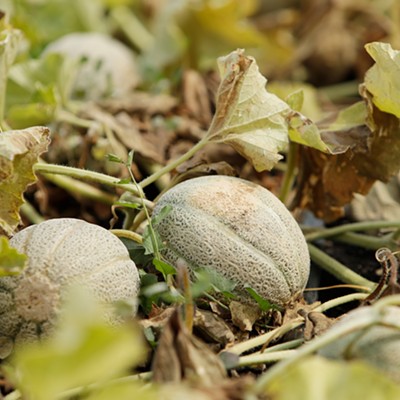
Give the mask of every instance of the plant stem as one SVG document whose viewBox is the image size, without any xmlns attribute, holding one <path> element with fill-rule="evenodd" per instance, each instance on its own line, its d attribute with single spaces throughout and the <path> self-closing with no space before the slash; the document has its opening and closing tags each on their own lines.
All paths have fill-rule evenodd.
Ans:
<svg viewBox="0 0 400 400">
<path fill-rule="evenodd" d="M 287 370 L 287 368 L 298 362 L 305 357 L 348 334 L 368 327 L 377 322 L 377 319 L 375 313 L 370 313 L 364 318 L 359 318 L 349 321 L 346 325 L 338 326 L 333 330 L 329 330 L 321 336 L 315 338 L 304 345 L 299 349 L 296 352 L 293 356 L 278 363 L 271 367 L 266 373 L 262 375 L 250 389 L 250 394 L 260 394 L 265 393 L 271 381 Z"/>
<path fill-rule="evenodd" d="M 85 119 L 81 118 L 70 112 L 64 109 L 58 109 L 56 113 L 56 117 L 57 121 L 70 123 L 69 124 L 89 129 L 95 127 L 93 126 L 99 127 L 100 130 L 101 128 L 101 123 L 98 122 L 93 120 Z"/>
<path fill-rule="evenodd" d="M 155 40 L 151 33 L 148 31 L 142 23 L 128 7 L 124 6 L 119 6 L 113 8 L 111 12 L 111 16 L 117 23 L 120 29 L 122 30 L 133 45 L 143 52 L 149 51 L 153 45 Z"/>
<path fill-rule="evenodd" d="M 312 244 L 308 243 L 309 250 L 312 261 L 316 263 L 320 267 L 334 276 L 344 283 L 367 287 L 372 290 L 377 284 L 359 275 L 353 271 L 348 268 L 344 265 L 331 257 L 327 254 Z"/>
<path fill-rule="evenodd" d="M 265 393 L 271 381 L 287 370 L 287 368 L 293 365 L 309 355 L 331 343 L 353 332 L 362 330 L 377 324 L 389 325 L 400 330 L 400 324 L 392 318 L 389 322 L 385 319 L 386 314 L 384 309 L 388 306 L 400 304 L 400 295 L 394 295 L 382 298 L 372 306 L 369 307 L 370 312 L 347 321 L 347 323 L 340 326 L 336 326 L 335 329 L 329 330 L 322 335 L 313 339 L 297 350 L 293 357 L 284 360 L 274 365 L 264 375 L 263 374 L 249 390 L 249 398 L 255 395 Z"/>
<path fill-rule="evenodd" d="M 351 232 L 347 232 L 337 236 L 333 237 L 333 240 L 336 241 L 361 247 L 365 249 L 377 250 L 378 249 L 384 247 L 390 248 L 393 251 L 399 248 L 394 239 L 394 232 L 389 233 L 380 237 L 379 237 Z"/>
<path fill-rule="evenodd" d="M 136 195 L 140 195 L 139 190 L 140 189 L 133 184 L 125 184 L 119 183 L 119 179 L 105 174 L 88 170 L 72 167 L 53 164 L 49 164 L 41 162 L 39 162 L 33 165 L 34 172 L 41 173 L 46 173 L 53 174 L 64 175 L 81 180 L 91 181 L 113 187 L 122 189 Z M 150 208 L 154 205 L 152 202 L 146 200 Z"/>
<path fill-rule="evenodd" d="M 345 295 L 340 297 L 329 300 L 313 309 L 313 311 L 318 312 L 324 312 L 331 308 L 350 302 L 365 299 L 368 295 L 368 293 L 353 293 L 351 294 Z"/>
<path fill-rule="evenodd" d="M 53 174 L 42 173 L 43 176 L 49 181 L 71 193 L 75 198 L 77 195 L 109 205 L 112 205 L 116 199 L 116 196 L 105 192 L 99 189 L 79 181 L 68 176 L 65 176 Z"/>
<path fill-rule="evenodd" d="M 240 357 L 238 363 L 234 368 L 258 364 L 271 363 L 292 357 L 297 351 L 297 350 L 290 349 L 286 350 L 277 351 L 269 353 L 260 353 L 248 355 Z"/>
<path fill-rule="evenodd" d="M 142 189 L 157 181 L 160 177 L 176 168 L 178 166 L 189 159 L 198 151 L 204 147 L 208 143 L 208 139 L 209 138 L 205 137 L 197 143 L 187 152 L 175 160 L 171 162 L 151 175 L 140 182 L 138 184 Z"/>
<path fill-rule="evenodd" d="M 279 198 L 282 202 L 286 204 L 287 199 L 294 182 L 296 174 L 295 173 L 298 155 L 298 145 L 290 140 L 287 156 L 287 168 L 285 172 L 283 181 L 280 192 Z"/>
<path fill-rule="evenodd" d="M 110 232 L 120 238 L 124 238 L 129 239 L 136 242 L 140 244 L 143 242 L 142 236 L 132 231 L 124 229 L 111 229 Z"/>
<path fill-rule="evenodd" d="M 25 200 L 20 209 L 20 211 L 31 223 L 36 224 L 43 222 L 45 220 L 31 204 Z"/>
<path fill-rule="evenodd" d="M 305 235 L 306 240 L 310 242 L 319 239 L 331 237 L 348 232 L 364 231 L 369 230 L 374 230 L 384 228 L 396 228 L 400 229 L 400 221 L 373 221 L 353 223 L 343 225 L 331 228 L 317 230 L 313 232 L 307 233 Z"/>
<path fill-rule="evenodd" d="M 302 325 L 305 320 L 301 317 L 281 326 L 270 331 L 264 334 L 248 340 L 237 344 L 231 347 L 226 350 L 227 352 L 239 355 L 244 352 L 263 345 L 270 340 L 278 337 L 283 335 L 291 330 L 296 328 Z"/>
</svg>

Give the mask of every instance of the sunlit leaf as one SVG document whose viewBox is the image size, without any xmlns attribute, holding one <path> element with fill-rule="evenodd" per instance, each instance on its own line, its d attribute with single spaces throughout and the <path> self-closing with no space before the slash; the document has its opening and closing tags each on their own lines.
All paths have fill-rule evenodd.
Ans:
<svg viewBox="0 0 400 400">
<path fill-rule="evenodd" d="M 400 51 L 394 50 L 389 43 L 374 42 L 366 44 L 365 48 L 372 58 L 374 59 L 375 63 L 366 73 L 364 83 L 367 90 L 371 93 L 373 102 L 380 110 L 394 115 L 400 119 L 400 99 L 398 95 L 400 91 L 400 82 L 398 78 L 400 73 Z"/>
<path fill-rule="evenodd" d="M 57 107 L 61 103 L 63 98 L 70 96 L 70 82 L 77 70 L 77 65 L 66 61 L 59 55 L 51 54 L 40 59 L 30 59 L 21 63 L 15 64 L 10 70 L 7 90 L 6 113 L 6 118 L 9 124 L 14 128 L 23 128 L 27 126 L 46 124 L 52 121 Z"/>
<path fill-rule="evenodd" d="M 12 361 L 11 375 L 17 387 L 25 396 L 33 399 L 52 400 L 56 398 L 64 391 L 92 384 L 99 383 L 122 376 L 133 366 L 143 359 L 144 349 L 141 336 L 136 328 L 130 325 L 110 326 L 103 321 L 104 310 L 89 294 L 79 290 L 72 290 L 63 311 L 60 325 L 51 337 L 41 342 L 22 346 L 17 349 Z"/>
<path fill-rule="evenodd" d="M 218 59 L 218 64 L 222 81 L 220 85 L 217 97 L 217 107 L 208 136 L 214 141 L 228 143 L 251 162 L 258 171 L 272 168 L 282 157 L 278 152 L 285 149 L 288 143 L 288 130 L 283 113 L 288 110 L 289 106 L 275 95 L 267 92 L 265 88 L 266 80 L 259 72 L 257 64 L 253 58 L 244 56 L 243 50 L 238 50 Z"/>
<path fill-rule="evenodd" d="M 383 395 L 386 400 L 394 400 L 400 398 L 400 387 L 388 378 L 369 366 L 360 362 L 355 362 L 347 363 L 343 362 L 329 361 L 319 357 L 311 357 L 289 368 L 283 373 L 272 381 L 268 388 L 268 395 L 277 400 L 295 400 L 299 399 L 318 400 L 355 399 L 372 400 L 381 399 Z"/>
<path fill-rule="evenodd" d="M 15 249 L 9 246 L 8 239 L 4 236 L 0 236 L 0 277 L 3 276 L 14 275 L 20 273 L 25 264 L 27 257 L 25 254 L 20 253 Z"/>
<path fill-rule="evenodd" d="M 218 59 L 218 64 L 222 81 L 217 96 L 216 111 L 207 137 L 212 141 L 220 142 L 229 144 L 252 163 L 256 170 L 260 171 L 272 169 L 283 156 L 278 153 L 286 149 L 289 140 L 327 152 L 335 153 L 339 150 L 334 146 L 329 147 L 321 138 L 320 130 L 313 122 L 298 111 L 293 110 L 287 103 L 265 89 L 266 80 L 260 73 L 254 58 L 245 56 L 243 50 L 238 50 Z M 301 108 L 303 101 L 303 92 L 297 92 L 288 97 L 288 100 L 294 108 Z"/>
<path fill-rule="evenodd" d="M 44 127 L 32 127 L 24 130 L 0 132 L 0 228 L 8 234 L 11 234 L 20 221 L 19 210 L 24 201 L 22 195 L 28 185 L 34 182 L 36 179 L 32 169 L 41 154 L 46 151 L 49 143 L 49 130 Z"/>
</svg>

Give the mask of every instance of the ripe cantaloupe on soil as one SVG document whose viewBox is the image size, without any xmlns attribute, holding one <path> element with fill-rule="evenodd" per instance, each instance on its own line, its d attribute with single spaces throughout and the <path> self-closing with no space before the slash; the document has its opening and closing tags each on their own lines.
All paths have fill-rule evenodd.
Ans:
<svg viewBox="0 0 400 400">
<path fill-rule="evenodd" d="M 157 223 L 156 228 L 167 247 L 164 251 L 165 258 L 173 265 L 180 259 L 184 260 L 191 270 L 199 268 L 213 269 L 219 274 L 236 283 L 240 297 L 245 299 L 244 288 L 248 286 L 257 291 L 257 293 L 275 304 L 283 306 L 302 293 L 308 279 L 310 259 L 306 242 L 302 232 L 294 218 L 280 200 L 265 188 L 251 182 L 237 178 L 224 176 L 207 176 L 193 179 L 180 183 L 161 196 L 152 214 L 155 218 L 165 206 L 172 206 L 171 211 Z"/>
<path fill-rule="evenodd" d="M 82 285 L 94 295 L 101 302 L 110 306 L 115 302 L 122 301 L 136 302 L 140 283 L 138 271 L 125 246 L 117 237 L 102 227 L 81 220 L 69 218 L 60 218 L 33 225 L 17 233 L 10 241 L 10 245 L 19 251 L 26 254 L 28 258 L 27 264 L 22 273 L 16 276 L 0 277 L 0 357 L 7 357 L 11 352 L 15 343 L 33 340 L 46 335 L 50 332 L 58 317 L 63 298 L 71 285 Z M 120 318 L 111 311 L 104 317 L 111 323 L 118 323 Z M 135 306 L 132 313 L 136 312 Z"/>
</svg>

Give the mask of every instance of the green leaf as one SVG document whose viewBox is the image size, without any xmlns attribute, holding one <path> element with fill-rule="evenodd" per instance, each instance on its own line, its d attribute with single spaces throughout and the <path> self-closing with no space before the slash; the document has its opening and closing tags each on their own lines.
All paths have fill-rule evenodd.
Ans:
<svg viewBox="0 0 400 400">
<path fill-rule="evenodd" d="M 12 234 L 20 221 L 19 210 L 24 201 L 22 195 L 28 185 L 35 182 L 36 178 L 33 172 L 33 165 L 37 162 L 39 155 L 46 151 L 49 143 L 49 130 L 44 127 L 32 127 L 27 129 L 14 131 L 0 132 L 0 228 L 8 234 Z"/>
<path fill-rule="evenodd" d="M 171 212 L 172 208 L 172 206 L 171 205 L 167 205 L 163 207 L 162 208 L 158 214 L 154 217 L 152 217 L 152 222 L 153 226 L 155 226 Z"/>
<path fill-rule="evenodd" d="M 316 400 L 350 400 L 354 399 L 373 400 L 383 399 L 387 400 L 396 400 L 400 398 L 400 387 L 388 378 L 374 369 L 361 362 L 343 362 L 329 361 L 316 356 L 310 357 L 291 367 L 271 382 L 268 388 L 268 396 L 276 400 L 295 400 L 299 399 Z"/>
<path fill-rule="evenodd" d="M 267 311 L 271 309 L 277 309 L 277 307 L 272 304 L 257 293 L 253 288 L 249 287 L 245 287 L 245 289 L 249 294 L 257 303 L 262 311 Z"/>
<path fill-rule="evenodd" d="M 109 399 L 128 400 L 136 399 L 145 400 L 158 400 L 159 396 L 154 387 L 144 387 L 138 379 L 120 378 L 122 379 L 111 382 L 106 385 L 99 385 L 101 389 L 91 390 L 88 396 L 83 398 L 85 400 L 111 400 Z"/>
<path fill-rule="evenodd" d="M 159 272 L 161 272 L 163 275 L 165 277 L 169 275 L 173 275 L 176 274 L 176 269 L 171 265 L 159 259 L 155 258 L 153 260 L 153 264 Z"/>
<path fill-rule="evenodd" d="M 115 206 L 119 206 L 127 208 L 136 209 L 141 209 L 142 207 L 142 205 L 137 203 L 134 203 L 126 201 L 117 201 L 113 203 Z M 119 181 L 119 183 L 124 183 L 120 181 Z"/>
<path fill-rule="evenodd" d="M 0 14 L 0 124 L 3 124 L 5 101 L 6 87 L 9 70 L 17 55 L 22 39 L 22 32 L 14 28 L 6 23 L 5 13 Z"/>
<path fill-rule="evenodd" d="M 118 156 L 114 154 L 109 154 L 111 153 L 107 154 L 106 155 L 105 157 L 108 161 L 113 162 L 119 163 L 121 164 L 125 164 L 125 162 Z M 130 180 L 129 181 L 130 183 Z"/>
<path fill-rule="evenodd" d="M 380 110 L 394 115 L 400 119 L 400 100 L 399 96 L 400 88 L 400 82 L 399 78 L 400 70 L 400 51 L 393 49 L 390 44 L 386 43 L 373 42 L 365 45 L 366 50 L 374 60 L 375 64 L 366 72 L 364 83 L 367 90 L 371 93 L 373 102 Z"/>
<path fill-rule="evenodd" d="M 207 279 L 211 284 L 216 291 L 223 293 L 227 293 L 228 295 L 227 297 L 231 297 L 229 293 L 233 292 L 236 286 L 236 283 L 229 279 L 228 279 L 219 273 L 213 268 L 207 268 L 203 267 L 197 269 L 194 272 L 197 277 L 202 280 Z M 233 294 L 232 293 L 232 297 L 235 297 Z"/>
<path fill-rule="evenodd" d="M 23 393 L 23 397 L 44 400 L 53 400 L 59 397 L 64 391 L 100 382 L 106 384 L 108 380 L 123 376 L 131 367 L 142 361 L 144 354 L 144 349 L 141 335 L 137 327 L 129 325 L 111 326 L 104 322 L 104 309 L 88 293 L 81 290 L 73 290 L 69 294 L 67 304 L 63 312 L 60 325 L 51 337 L 43 341 L 18 347 L 12 361 L 11 370 L 12 378 L 19 390 Z"/>
<path fill-rule="evenodd" d="M 0 240 L 0 277 L 3 276 L 15 275 L 20 273 L 25 265 L 27 258 L 25 254 L 20 253 L 15 249 L 9 246 L 9 243 L 7 237 L 1 235 Z"/>
<path fill-rule="evenodd" d="M 79 67 L 70 61 L 57 54 L 50 54 L 45 57 L 38 59 L 30 59 L 26 61 L 15 65 L 10 69 L 8 82 L 6 103 L 7 107 L 6 112 L 7 121 L 15 128 L 22 128 L 37 124 L 45 124 L 51 122 L 54 118 L 56 108 L 70 97 L 70 87 Z"/>
<path fill-rule="evenodd" d="M 282 157 L 279 153 L 287 148 L 289 140 L 326 152 L 337 153 L 338 151 L 334 146 L 328 147 L 321 138 L 320 130 L 313 122 L 298 111 L 293 110 L 287 103 L 274 94 L 267 91 L 265 87 L 267 81 L 260 73 L 254 58 L 244 56 L 243 50 L 238 50 L 218 59 L 218 64 L 222 81 L 220 85 L 217 97 L 216 110 L 211 126 L 206 137 L 211 141 L 226 143 L 232 146 L 243 156 L 251 162 L 257 171 L 271 170 Z M 303 91 L 296 91 L 287 97 L 291 105 L 296 109 L 303 108 Z"/>
</svg>

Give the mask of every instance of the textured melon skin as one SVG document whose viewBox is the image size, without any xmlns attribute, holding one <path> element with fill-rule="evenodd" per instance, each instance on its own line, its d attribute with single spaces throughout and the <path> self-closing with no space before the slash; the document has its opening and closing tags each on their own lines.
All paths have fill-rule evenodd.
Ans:
<svg viewBox="0 0 400 400">
<path fill-rule="evenodd" d="M 79 69 L 74 85 L 74 90 L 78 92 L 83 92 L 88 99 L 94 100 L 102 98 L 109 95 L 120 97 L 129 93 L 140 82 L 139 73 L 134 56 L 131 50 L 121 42 L 101 33 L 95 32 L 75 32 L 66 35 L 49 44 L 44 51 L 44 55 L 53 53 L 60 54 L 76 59 L 84 57 L 86 61 Z"/>
<path fill-rule="evenodd" d="M 140 281 L 137 269 L 126 248 L 119 239 L 102 227 L 81 220 L 69 218 L 60 218 L 51 220 L 26 228 L 15 235 L 10 241 L 10 245 L 28 256 L 28 264 L 20 275 L 0 278 L 0 357 L 7 357 L 15 343 L 31 340 L 48 334 L 57 319 L 62 299 L 70 285 L 82 284 L 93 293 L 102 303 L 111 304 L 116 301 L 127 300 L 136 302 Z M 118 322 L 118 317 L 111 312 L 105 317 L 112 323 Z"/>
<path fill-rule="evenodd" d="M 308 280 L 310 259 L 306 241 L 297 223 L 283 203 L 265 188 L 242 179 L 224 176 L 211 176 L 192 179 L 179 184 L 161 196 L 152 214 L 156 217 L 165 205 L 172 205 L 172 211 L 158 223 L 157 228 L 167 247 L 163 254 L 170 263 L 175 264 L 179 258 L 185 260 L 191 269 L 202 267 L 215 269 L 218 273 L 236 283 L 238 291 L 243 293 L 244 286 L 250 286 L 265 298 L 278 305 L 285 305 L 303 290 Z"/>
<path fill-rule="evenodd" d="M 376 325 L 362 331 L 351 333 L 334 342 L 320 350 L 321 355 L 329 358 L 353 360 L 362 360 L 376 368 L 400 384 L 400 331 L 393 327 L 382 326 Z M 330 332 L 340 328 L 357 318 L 362 320 L 364 315 L 369 313 L 368 307 L 363 307 L 350 312 L 330 328 Z M 386 314 L 385 319 L 397 323 L 400 319 L 400 308 L 392 306 L 385 309 Z"/>
</svg>

